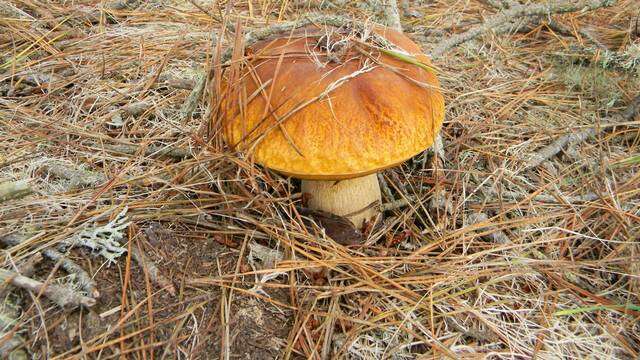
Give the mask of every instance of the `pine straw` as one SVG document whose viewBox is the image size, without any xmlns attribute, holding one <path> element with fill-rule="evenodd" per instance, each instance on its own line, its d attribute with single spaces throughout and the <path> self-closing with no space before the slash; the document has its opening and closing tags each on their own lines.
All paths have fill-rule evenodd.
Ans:
<svg viewBox="0 0 640 360">
<path fill-rule="evenodd" d="M 192 359 L 219 356 L 391 358 L 437 357 L 542 358 L 636 358 L 640 352 L 639 301 L 640 178 L 638 156 L 638 118 L 558 155 L 533 170 L 523 171 L 527 156 L 570 131 L 593 125 L 610 113 L 622 110 L 640 87 L 637 73 L 600 66 L 595 55 L 571 63 L 550 55 L 591 44 L 578 33 L 561 35 L 543 23 L 532 28 L 516 22 L 510 35 L 493 36 L 489 34 L 459 46 L 436 62 L 448 104 L 445 129 L 445 179 L 436 179 L 430 169 L 422 169 L 419 159 L 383 173 L 390 195 L 386 202 L 407 198 L 416 200 L 387 212 L 384 222 L 370 232 L 363 246 L 345 247 L 304 226 L 294 207 L 300 202 L 296 182 L 266 171 L 203 136 L 204 102 L 185 120 L 179 112 L 199 74 L 212 61 L 212 42 L 220 36 L 218 20 L 228 9 L 207 6 L 208 14 L 187 1 L 123 2 L 97 10 L 102 1 L 53 2 L 11 1 L 0 9 L 14 14 L 0 18 L 0 180 L 27 180 L 35 194 L 0 203 L 0 234 L 30 233 L 29 243 L 5 249 L 5 270 L 33 256 L 38 250 L 58 244 L 92 222 L 105 223 L 127 205 L 130 221 L 127 247 L 139 247 L 177 287 L 177 296 L 149 281 L 149 275 L 127 255 L 111 266 L 80 248 L 68 255 L 92 274 L 102 294 L 94 308 L 67 313 L 39 297 L 15 291 L 22 313 L 12 328 L 25 338 L 25 348 L 41 357 L 65 358 L 75 354 L 101 358 L 163 356 Z M 459 33 L 497 11 L 481 1 L 459 2 L 440 1 L 428 6 L 413 6 L 425 16 L 405 19 L 404 30 L 428 50 L 452 34 Z M 632 28 L 633 0 L 594 12 L 552 17 L 569 29 L 585 29 L 611 50 L 621 52 L 639 41 Z M 278 20 L 294 19 L 306 8 L 298 2 L 253 1 L 235 5 L 228 23 L 246 18 L 248 30 Z M 272 266 L 250 268 L 246 259 L 254 242 L 283 252 L 284 260 Z M 97 184 L 75 183 L 47 171 L 47 163 L 59 163 L 106 178 Z M 428 204 L 435 181 L 441 181 L 451 205 L 450 213 L 429 210 Z M 53 283 L 72 282 L 52 263 L 43 263 L 34 278 Z M 364 20 L 366 10 L 355 6 L 345 10 Z M 488 213 L 488 220 L 468 222 L 470 214 Z M 508 240 L 495 243 L 499 231 Z M 258 284 L 265 293 L 250 290 Z"/>
</svg>

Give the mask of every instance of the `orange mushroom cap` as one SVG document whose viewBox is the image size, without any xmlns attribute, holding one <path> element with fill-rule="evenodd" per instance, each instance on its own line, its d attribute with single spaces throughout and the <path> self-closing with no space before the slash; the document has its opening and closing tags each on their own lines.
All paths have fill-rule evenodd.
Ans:
<svg viewBox="0 0 640 360">
<path fill-rule="evenodd" d="M 444 114 L 444 100 L 429 61 L 416 44 L 400 32 L 380 27 L 373 29 L 369 37 L 383 38 L 390 48 L 381 48 L 362 39 L 362 34 L 355 34 L 330 26 L 308 26 L 278 37 L 261 41 L 248 47 L 246 62 L 234 65 L 226 72 L 223 87 L 225 92 L 222 103 L 224 136 L 227 143 L 237 150 L 249 153 L 255 161 L 271 169 L 297 178 L 316 180 L 336 180 L 363 176 L 399 164 L 431 146 L 442 125 Z"/>
</svg>

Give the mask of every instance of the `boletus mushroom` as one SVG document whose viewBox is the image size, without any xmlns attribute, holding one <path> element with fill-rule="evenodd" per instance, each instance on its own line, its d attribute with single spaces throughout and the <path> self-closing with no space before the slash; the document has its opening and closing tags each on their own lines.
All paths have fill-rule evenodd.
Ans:
<svg viewBox="0 0 640 360">
<path fill-rule="evenodd" d="M 419 46 L 401 33 L 385 27 L 374 27 L 366 31 L 320 25 L 311 25 L 268 38 L 247 46 L 242 61 L 235 59 L 223 76 L 222 124 L 226 141 L 234 149 L 248 153 L 258 163 L 277 172 L 302 180 L 301 188 L 308 207 L 348 218 L 358 228 L 378 213 L 381 194 L 376 173 L 404 162 L 432 145 L 444 119 L 444 103 L 437 78 L 428 58 L 420 50 Z"/>
</svg>

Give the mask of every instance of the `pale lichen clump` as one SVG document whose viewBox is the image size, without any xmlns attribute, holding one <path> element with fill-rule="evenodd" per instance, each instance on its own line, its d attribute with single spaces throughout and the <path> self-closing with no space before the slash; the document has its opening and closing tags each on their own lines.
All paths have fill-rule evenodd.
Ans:
<svg viewBox="0 0 640 360">
<path fill-rule="evenodd" d="M 117 258 L 127 252 L 126 248 L 122 247 L 121 241 L 125 236 L 125 231 L 130 224 L 126 215 L 128 208 L 125 207 L 121 212 L 117 214 L 115 218 L 104 225 L 99 226 L 87 224 L 81 231 L 67 239 L 63 242 L 64 246 L 71 247 L 79 246 L 88 248 L 105 259 L 110 264 L 115 263 Z"/>
</svg>

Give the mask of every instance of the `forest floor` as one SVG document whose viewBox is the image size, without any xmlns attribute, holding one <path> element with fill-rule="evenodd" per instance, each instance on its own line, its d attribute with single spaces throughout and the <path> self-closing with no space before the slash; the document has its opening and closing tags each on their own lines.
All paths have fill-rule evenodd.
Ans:
<svg viewBox="0 0 640 360">
<path fill-rule="evenodd" d="M 636 0 L 574 2 L 600 5 L 565 11 L 551 6 L 534 13 L 536 2 L 498 1 L 399 1 L 402 30 L 433 58 L 446 102 L 442 160 L 425 154 L 383 173 L 385 213 L 356 245 L 344 245 L 329 238 L 319 227 L 303 222 L 295 210 L 301 199 L 298 181 L 264 170 L 203 133 L 211 113 L 210 90 L 202 76 L 234 39 L 232 32 L 239 23 L 243 32 L 320 13 L 346 15 L 364 22 L 389 15 L 387 9 L 366 2 L 237 0 L 231 4 L 197 0 L 106 1 L 14 0 L 0 2 L 0 240 L 2 244 L 0 357 L 51 359 L 71 358 L 198 359 L 346 358 L 637 359 L 640 354 L 640 101 L 640 15 Z M 479 32 L 468 38 L 455 36 L 475 29 Z"/>
</svg>

